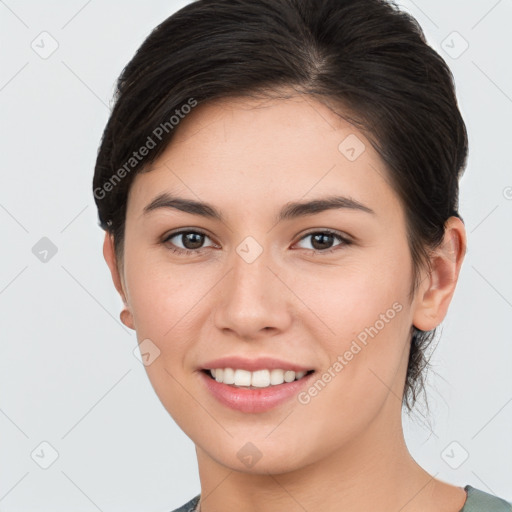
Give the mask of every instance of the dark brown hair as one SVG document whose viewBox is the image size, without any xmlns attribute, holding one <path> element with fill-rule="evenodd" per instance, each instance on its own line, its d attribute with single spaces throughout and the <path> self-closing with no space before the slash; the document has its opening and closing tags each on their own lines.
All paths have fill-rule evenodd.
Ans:
<svg viewBox="0 0 512 512">
<path fill-rule="evenodd" d="M 419 270 L 429 263 L 429 251 L 439 246 L 443 238 L 445 221 L 451 216 L 458 216 L 458 181 L 465 167 L 468 149 L 466 128 L 457 104 L 453 77 L 445 61 L 428 45 L 417 21 L 394 4 L 383 0 L 197 0 L 178 11 L 156 27 L 143 43 L 118 79 L 115 103 L 99 148 L 93 182 L 93 190 L 101 227 L 113 234 L 118 262 L 122 265 L 125 218 L 128 193 L 134 176 L 139 172 L 146 172 L 172 139 L 175 127 L 193 106 L 216 99 L 243 96 L 284 97 L 286 89 L 313 96 L 361 130 L 381 156 L 389 172 L 388 180 L 401 200 L 406 216 L 408 239 L 414 270 L 411 297 L 419 283 Z M 403 402 L 411 411 L 419 391 L 424 389 L 426 349 L 434 338 L 436 330 L 422 332 L 411 325 L 411 345 Z"/>
</svg>

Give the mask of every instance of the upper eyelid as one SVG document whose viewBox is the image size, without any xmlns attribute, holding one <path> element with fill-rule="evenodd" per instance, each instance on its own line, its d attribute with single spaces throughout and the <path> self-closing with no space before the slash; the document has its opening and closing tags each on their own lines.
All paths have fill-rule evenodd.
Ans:
<svg viewBox="0 0 512 512">
<path fill-rule="evenodd" d="M 196 233 L 204 235 L 210 238 L 212 238 L 208 233 L 204 231 L 199 228 L 182 228 L 175 231 L 172 231 L 168 233 L 166 233 L 162 236 L 163 240 L 165 240 L 181 234 L 190 233 Z"/>
<path fill-rule="evenodd" d="M 347 239 L 351 239 L 352 237 L 346 233 L 341 231 L 336 230 L 332 228 L 314 228 L 302 234 L 300 238 L 314 234 L 321 233 L 326 233 L 343 238 Z"/>
</svg>

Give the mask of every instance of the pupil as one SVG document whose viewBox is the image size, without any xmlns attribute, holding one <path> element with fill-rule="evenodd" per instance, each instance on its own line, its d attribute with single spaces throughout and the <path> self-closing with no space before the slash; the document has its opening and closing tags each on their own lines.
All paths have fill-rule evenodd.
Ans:
<svg viewBox="0 0 512 512">
<path fill-rule="evenodd" d="M 324 245 L 323 247 L 321 244 L 323 243 L 328 245 L 326 246 L 330 246 L 330 242 L 332 242 L 333 235 L 329 234 L 320 233 L 313 236 L 313 241 L 312 245 L 317 249 L 322 249 L 329 248 Z M 316 240 L 320 240 L 320 247 L 316 247 Z"/>
<path fill-rule="evenodd" d="M 202 243 L 202 239 L 203 235 L 199 233 L 188 233 L 183 235 L 182 236 L 182 241 L 184 246 L 188 249 L 196 249 L 201 247 Z"/>
</svg>

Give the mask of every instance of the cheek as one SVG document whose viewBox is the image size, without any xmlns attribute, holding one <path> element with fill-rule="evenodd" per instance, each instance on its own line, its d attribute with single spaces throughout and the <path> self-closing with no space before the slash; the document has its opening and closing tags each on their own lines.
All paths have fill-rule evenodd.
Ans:
<svg viewBox="0 0 512 512">
<path fill-rule="evenodd" d="M 154 254 L 155 250 L 152 248 L 146 252 L 127 243 L 125 261 L 125 275 L 130 297 L 130 303 L 136 322 L 137 330 L 144 330 L 150 327 L 152 332 L 157 333 L 159 337 L 171 328 L 175 322 L 186 313 L 188 303 L 200 286 L 200 282 L 196 280 L 191 287 L 189 277 L 180 266 L 171 267 Z"/>
<path fill-rule="evenodd" d="M 353 411 L 362 403 L 366 403 L 368 412 L 380 406 L 391 388 L 400 387 L 404 364 L 404 351 L 407 347 L 411 316 L 407 298 L 410 277 L 399 270 L 398 266 L 387 266 L 383 263 L 343 269 L 336 280 L 319 280 L 308 282 L 303 291 L 309 290 L 308 303 L 314 311 L 318 311 L 322 322 L 318 321 L 308 324 L 314 337 L 328 354 L 328 360 L 322 376 L 327 382 L 324 388 L 321 382 L 304 400 L 313 399 L 320 390 L 329 388 L 324 400 L 317 400 L 317 405 L 333 403 L 344 404 L 343 408 L 336 408 L 332 413 L 343 416 L 346 410 Z"/>
<path fill-rule="evenodd" d="M 200 415 L 200 410 L 192 415 L 190 394 L 186 392 L 188 387 L 185 362 L 189 353 L 194 330 L 205 321 L 200 315 L 198 305 L 209 288 L 208 283 L 193 277 L 190 273 L 182 272 L 179 266 L 174 266 L 171 273 L 170 266 L 149 259 L 142 254 L 133 253 L 125 271 L 126 279 L 130 294 L 130 304 L 139 343 L 147 339 L 151 340 L 148 346 L 153 347 L 154 359 L 150 364 L 145 364 L 145 369 L 151 384 L 164 407 L 180 426 L 186 431 L 190 430 L 190 425 L 182 424 L 181 420 L 195 414 Z"/>
<path fill-rule="evenodd" d="M 183 361 L 192 341 L 198 339 L 197 332 L 207 321 L 208 309 L 203 306 L 209 300 L 209 294 L 215 293 L 215 284 L 218 280 L 207 271 L 201 271 L 191 265 L 171 265 L 160 258 L 150 258 L 142 251 L 138 252 L 134 251 L 126 260 L 125 275 L 130 297 L 130 305 L 139 342 L 148 338 L 157 346 L 160 352 L 159 363 L 165 362 L 165 368 L 175 368 L 182 372 Z"/>
<path fill-rule="evenodd" d="M 371 261 L 368 257 L 366 261 L 347 261 L 337 267 L 322 268 L 314 272 L 302 272 L 301 279 L 294 283 L 294 291 L 317 317 L 318 328 L 322 327 L 326 333 L 330 332 L 334 345 L 337 350 L 340 340 L 350 340 L 378 322 L 377 329 L 382 331 L 381 315 L 385 315 L 384 321 L 395 318 L 396 309 L 395 303 L 404 304 L 409 284 L 409 276 L 401 275 L 397 268 L 378 261 Z M 390 330 L 386 321 L 386 331 Z"/>
</svg>

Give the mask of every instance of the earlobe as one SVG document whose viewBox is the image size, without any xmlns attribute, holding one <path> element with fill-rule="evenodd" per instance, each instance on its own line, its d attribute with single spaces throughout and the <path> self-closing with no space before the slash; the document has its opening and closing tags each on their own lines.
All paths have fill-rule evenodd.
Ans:
<svg viewBox="0 0 512 512">
<path fill-rule="evenodd" d="M 431 268 L 429 272 L 425 272 L 425 276 L 419 287 L 416 298 L 416 306 L 413 319 L 413 325 L 417 328 L 424 331 L 432 330 L 440 324 L 445 317 L 456 287 L 460 270 L 466 251 L 466 235 L 463 222 L 457 217 L 450 217 L 445 224 L 445 234 L 441 245 L 432 252 L 431 261 Z"/>
<path fill-rule="evenodd" d="M 120 319 L 123 324 L 132 329 L 135 330 L 135 328 L 133 320 L 133 316 L 127 306 L 120 312 Z"/>
<path fill-rule="evenodd" d="M 120 314 L 120 318 L 123 324 L 130 328 L 135 330 L 133 320 L 133 316 L 130 310 L 126 295 L 124 290 L 120 273 L 118 267 L 117 261 L 115 256 L 115 252 L 113 236 L 109 233 L 105 231 L 105 237 L 103 247 L 103 254 L 106 262 L 110 270 L 113 282 L 116 289 L 120 295 L 125 306 Z"/>
</svg>

